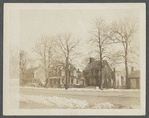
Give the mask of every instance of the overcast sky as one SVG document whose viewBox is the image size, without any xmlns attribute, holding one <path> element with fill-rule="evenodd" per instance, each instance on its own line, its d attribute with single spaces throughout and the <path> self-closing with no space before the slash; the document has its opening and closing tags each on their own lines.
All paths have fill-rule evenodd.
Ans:
<svg viewBox="0 0 149 118">
<path fill-rule="evenodd" d="M 30 10 L 26 9 L 27 10 L 20 10 L 20 46 L 21 50 L 25 50 L 32 59 L 34 56 L 33 52 L 32 54 L 32 49 L 34 46 L 36 41 L 42 37 L 40 36 L 49 36 L 56 35 L 60 33 L 71 33 L 77 38 L 78 36 L 81 40 L 81 44 L 79 50 L 85 54 L 89 51 L 88 45 L 87 44 L 85 45 L 86 40 L 90 39 L 89 38 L 89 29 L 90 31 L 92 21 L 96 18 L 101 18 L 105 19 L 107 23 L 110 23 L 115 20 L 123 19 L 127 17 L 139 18 L 139 11 L 136 9 L 111 9 L 105 10 L 101 9 L 55 9 L 47 10 L 39 9 L 33 10 L 35 9 Z"/>
</svg>

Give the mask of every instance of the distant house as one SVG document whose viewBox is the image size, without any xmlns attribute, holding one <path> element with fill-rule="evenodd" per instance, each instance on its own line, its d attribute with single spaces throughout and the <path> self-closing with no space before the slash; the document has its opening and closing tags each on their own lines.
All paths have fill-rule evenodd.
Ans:
<svg viewBox="0 0 149 118">
<path fill-rule="evenodd" d="M 69 73 L 68 76 L 68 82 L 70 85 L 74 85 L 77 84 L 77 76 L 76 78 L 77 74 L 76 69 L 72 64 L 69 64 L 68 73 Z"/>
<path fill-rule="evenodd" d="M 88 86 L 100 86 L 101 81 L 100 76 L 100 71 L 99 71 L 101 66 L 100 63 L 100 61 L 95 61 L 94 58 L 90 58 L 90 61 L 83 71 L 83 74 L 85 78 L 86 84 Z M 102 78 L 103 76 L 104 83 L 103 87 L 108 88 L 114 85 L 112 85 L 113 78 L 112 74 L 112 70 L 109 65 L 107 61 L 105 60 L 103 60 L 102 65 Z"/>
<path fill-rule="evenodd" d="M 130 88 L 133 89 L 140 89 L 140 70 L 133 71 L 133 68 L 132 71 L 129 75 L 128 77 L 130 81 Z"/>
<path fill-rule="evenodd" d="M 87 85 L 85 83 L 85 79 L 83 75 L 82 73 L 78 79 L 78 85 L 83 86 Z"/>
<path fill-rule="evenodd" d="M 79 78 L 81 74 L 82 74 L 80 70 L 78 69 L 76 72 L 76 77 Z"/>
<path fill-rule="evenodd" d="M 126 80 L 122 73 L 119 71 L 115 71 L 115 88 L 125 88 L 126 86 Z"/>
<path fill-rule="evenodd" d="M 36 67 L 32 67 L 25 71 L 24 77 L 22 81 L 22 85 L 23 83 L 24 85 L 30 83 L 45 84 L 46 80 L 45 76 L 45 72 L 43 68 L 40 66 Z"/>
<path fill-rule="evenodd" d="M 76 76 L 77 80 L 77 84 L 75 85 L 85 86 L 85 79 L 82 72 L 78 69 L 76 72 L 78 74 Z"/>
</svg>

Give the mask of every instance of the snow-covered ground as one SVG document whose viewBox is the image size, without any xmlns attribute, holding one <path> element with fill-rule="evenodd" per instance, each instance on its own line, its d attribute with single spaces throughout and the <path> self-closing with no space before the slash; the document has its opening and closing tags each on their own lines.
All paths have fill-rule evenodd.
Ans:
<svg viewBox="0 0 149 118">
<path fill-rule="evenodd" d="M 70 88 L 66 90 L 69 91 L 140 91 L 140 89 L 104 89 L 102 90 L 98 88 L 99 89 L 93 88 Z M 52 90 L 65 90 L 65 88 L 47 88 L 35 87 L 31 87 L 23 86 L 25 87 L 20 86 L 20 88 L 26 88 L 39 89 Z"/>
<path fill-rule="evenodd" d="M 34 103 L 44 105 L 50 107 L 48 108 L 53 108 L 70 109 L 132 109 L 136 107 L 134 106 L 124 106 L 116 104 L 113 104 L 109 102 L 102 103 L 90 104 L 86 101 L 84 100 L 74 99 L 70 98 L 70 99 L 63 97 L 59 97 L 55 96 L 51 97 L 47 96 L 29 95 L 20 94 L 20 102 L 22 102 L 26 104 L 30 104 Z"/>
</svg>

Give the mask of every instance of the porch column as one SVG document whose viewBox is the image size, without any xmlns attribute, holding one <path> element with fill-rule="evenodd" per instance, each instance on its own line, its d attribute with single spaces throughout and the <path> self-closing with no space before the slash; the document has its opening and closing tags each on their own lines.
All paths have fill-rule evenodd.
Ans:
<svg viewBox="0 0 149 118">
<path fill-rule="evenodd" d="M 76 77 L 74 80 L 74 84 L 76 85 Z"/>
<path fill-rule="evenodd" d="M 62 78 L 60 78 L 60 85 L 62 85 Z"/>
</svg>

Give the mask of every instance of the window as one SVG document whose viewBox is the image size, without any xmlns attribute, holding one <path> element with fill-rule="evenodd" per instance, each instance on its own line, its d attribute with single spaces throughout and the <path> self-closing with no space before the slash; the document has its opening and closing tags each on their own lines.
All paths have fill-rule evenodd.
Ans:
<svg viewBox="0 0 149 118">
<path fill-rule="evenodd" d="M 104 76 L 105 80 L 107 78 L 107 74 L 105 72 Z"/>
<path fill-rule="evenodd" d="M 89 79 L 89 84 L 92 84 L 92 79 Z"/>
<path fill-rule="evenodd" d="M 52 78 L 52 84 L 54 84 L 54 80 Z"/>
<path fill-rule="evenodd" d="M 58 80 L 56 80 L 56 86 L 58 84 Z"/>
<path fill-rule="evenodd" d="M 62 76 L 65 76 L 65 72 L 66 71 L 62 70 Z"/>
<path fill-rule="evenodd" d="M 76 76 L 76 71 L 74 69 L 73 74 L 73 76 Z"/>
<path fill-rule="evenodd" d="M 96 79 L 93 79 L 93 84 L 96 84 Z"/>
<path fill-rule="evenodd" d="M 63 85 L 65 81 L 64 82 L 64 77 L 62 80 Z"/>
<path fill-rule="evenodd" d="M 49 72 L 49 78 L 51 76 L 51 72 Z"/>
</svg>

